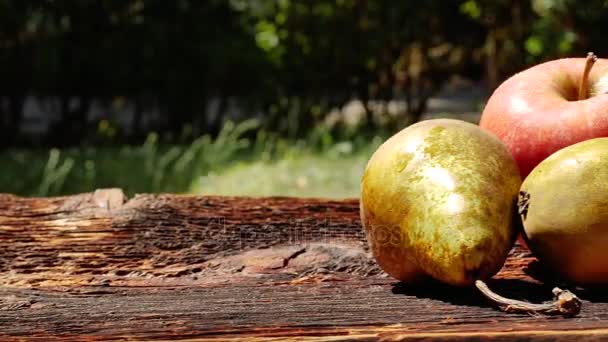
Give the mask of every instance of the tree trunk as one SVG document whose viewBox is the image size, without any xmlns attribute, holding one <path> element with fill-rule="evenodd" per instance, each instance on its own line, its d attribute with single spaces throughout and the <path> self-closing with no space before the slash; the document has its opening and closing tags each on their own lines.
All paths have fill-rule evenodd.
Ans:
<svg viewBox="0 0 608 342">
<path fill-rule="evenodd" d="M 142 135 L 142 125 L 144 106 L 144 96 L 141 94 L 136 94 L 134 97 L 134 105 L 133 118 L 131 124 L 131 142 L 134 143 L 139 142 Z"/>
<path fill-rule="evenodd" d="M 12 94 L 7 97 L 8 103 L 8 107 L 5 125 L 3 131 L 3 136 L 0 140 L 0 146 L 10 146 L 15 144 L 18 137 L 21 129 L 21 125 L 26 97 L 24 93 L 18 94 Z"/>
<path fill-rule="evenodd" d="M 485 47 L 486 63 L 486 70 L 488 87 L 491 92 L 499 85 L 499 74 L 497 56 L 497 42 L 495 29 L 490 29 L 486 39 Z"/>
</svg>

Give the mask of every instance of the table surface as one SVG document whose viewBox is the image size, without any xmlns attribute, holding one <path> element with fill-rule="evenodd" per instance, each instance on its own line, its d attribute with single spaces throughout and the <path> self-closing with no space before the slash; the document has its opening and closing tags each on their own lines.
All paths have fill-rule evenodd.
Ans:
<svg viewBox="0 0 608 342">
<path fill-rule="evenodd" d="M 381 271 L 369 254 L 359 220 L 357 200 L 177 196 L 173 195 L 139 195 L 127 201 L 118 189 L 106 189 L 91 193 L 52 198 L 25 198 L 0 194 L 0 340 L 141 340 L 152 341 L 187 340 L 192 341 L 215 340 L 472 340 L 608 340 L 608 297 L 601 292 L 575 287 L 569 288 L 584 301 L 580 314 L 570 318 L 552 316 L 503 313 L 491 305 L 474 289 L 452 287 L 436 283 L 408 285 L 395 281 Z M 549 300 L 555 282 L 528 251 L 516 244 L 502 270 L 488 283 L 496 292 L 514 298 L 537 302 Z"/>
</svg>

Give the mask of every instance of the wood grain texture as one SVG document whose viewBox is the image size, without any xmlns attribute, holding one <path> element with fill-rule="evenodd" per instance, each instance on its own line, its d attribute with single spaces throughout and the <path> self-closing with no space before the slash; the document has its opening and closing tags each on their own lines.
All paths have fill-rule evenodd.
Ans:
<svg viewBox="0 0 608 342">
<path fill-rule="evenodd" d="M 24 198 L 0 194 L 0 340 L 148 340 L 286 340 L 484 340 L 490 338 L 497 341 L 590 340 L 608 339 L 608 299 L 599 292 L 571 287 L 584 302 L 581 314 L 573 318 L 505 314 L 489 306 L 474 289 L 461 289 L 430 282 L 414 286 L 395 282 L 380 270 L 369 255 L 360 223 L 357 200 L 336 200 L 277 198 L 209 197 L 166 195 L 140 195 L 127 201 L 117 188 L 86 194 L 53 198 Z M 488 285 L 503 295 L 537 302 L 550 299 L 553 282 L 528 252 L 516 245 L 502 270 Z"/>
</svg>

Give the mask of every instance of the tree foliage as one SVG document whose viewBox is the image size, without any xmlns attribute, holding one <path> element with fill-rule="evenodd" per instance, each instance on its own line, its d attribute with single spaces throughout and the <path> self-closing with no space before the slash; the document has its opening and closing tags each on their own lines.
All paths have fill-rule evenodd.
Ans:
<svg viewBox="0 0 608 342">
<path fill-rule="evenodd" d="M 451 76 L 457 74 L 483 81 L 491 89 L 511 74 L 531 64 L 563 56 L 582 56 L 591 48 L 600 56 L 607 55 L 601 29 L 608 21 L 608 2 L 597 0 L 582 3 L 571 0 L 462 0 L 399 1 L 378 0 L 95 0 L 0 0 L 0 121 L 3 144 L 17 143 L 27 95 L 56 99 L 54 124 L 47 139 L 54 144 L 81 143 L 100 126 L 88 117 L 92 101 L 114 101 L 125 98 L 134 103 L 132 121 L 123 138 L 140 139 L 150 130 L 162 130 L 177 136 L 187 125 L 195 133 L 219 133 L 223 118 L 230 114 L 230 103 L 236 98 L 246 110 L 244 116 L 259 116 L 266 128 L 294 136 L 304 134 L 329 111 L 354 98 L 362 100 L 367 115 L 366 126 L 372 128 L 377 124 L 369 105 L 400 98 L 408 104 L 399 120 L 414 119 L 424 112 L 427 100 Z M 148 118 L 150 108 L 160 109 L 161 116 L 155 120 Z M 208 109 L 212 100 L 218 101 L 213 114 Z"/>
</svg>

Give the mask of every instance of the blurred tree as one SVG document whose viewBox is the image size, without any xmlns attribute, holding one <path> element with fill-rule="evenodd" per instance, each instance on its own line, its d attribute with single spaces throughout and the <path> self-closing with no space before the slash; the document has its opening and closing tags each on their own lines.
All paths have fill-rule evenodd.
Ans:
<svg viewBox="0 0 608 342">
<path fill-rule="evenodd" d="M 523 43 L 529 37 L 532 23 L 535 18 L 531 6 L 530 0 L 468 0 L 461 3 L 460 11 L 484 26 L 485 36 L 482 51 L 485 63 L 485 72 L 488 88 L 493 91 L 505 78 L 521 69 L 527 53 Z"/>
<path fill-rule="evenodd" d="M 407 102 L 406 115 L 416 119 L 425 111 L 427 100 L 451 74 L 469 72 L 475 63 L 475 50 L 479 48 L 479 42 L 483 37 L 482 27 L 466 15 L 458 15 L 459 4 L 455 2 L 430 1 L 424 2 L 407 2 L 355 0 L 331 1 L 327 0 L 231 1 L 232 5 L 249 16 L 256 35 L 258 46 L 266 52 L 269 60 L 274 62 L 277 77 L 275 87 L 282 99 L 278 105 L 291 106 L 296 103 L 302 115 L 293 115 L 300 120 L 296 126 L 301 130 L 308 129 L 307 123 L 314 122 L 314 113 L 325 112 L 333 107 L 342 105 L 349 99 L 355 97 L 361 100 L 367 113 L 367 125 L 374 125 L 368 100 L 379 100 L 384 103 L 402 96 Z M 284 116 L 287 108 L 279 109 L 275 103 L 268 112 Z M 275 120 L 279 124 L 285 121 Z"/>
<path fill-rule="evenodd" d="M 583 56 L 592 47 L 599 56 L 606 56 L 601 28 L 608 22 L 608 2 L 599 0 L 577 3 L 573 0 L 465 0 L 443 1 L 336 0 L 79 0 L 0 0 L 0 143 L 7 145 L 17 142 L 26 96 L 31 95 L 55 99 L 57 120 L 50 131 L 50 142 L 54 144 L 75 144 L 92 139 L 87 136 L 99 127 L 87 117 L 93 101 L 108 103 L 128 100 L 134 104 L 131 125 L 123 130 L 123 138 L 139 142 L 152 129 L 178 140 L 187 126 L 191 137 L 205 132 L 216 134 L 227 117 L 234 119 L 255 116 L 262 118 L 266 128 L 294 137 L 303 135 L 324 119 L 325 114 L 355 98 L 361 100 L 365 114 L 365 128 L 372 129 L 378 125 L 399 126 L 418 119 L 425 110 L 428 100 L 451 75 L 460 74 L 473 79 L 483 78 L 491 90 L 508 76 L 528 65 L 548 59 L 571 55 Z M 388 111 L 387 104 L 396 99 L 406 103 L 404 112 L 380 121 L 374 113 Z M 230 104 L 237 100 L 244 110 L 240 118 L 230 111 Z M 161 119 L 154 121 L 144 116 L 152 110 L 160 109 Z"/>
<path fill-rule="evenodd" d="M 25 98 L 32 84 L 33 73 L 30 67 L 33 63 L 33 39 L 35 27 L 34 11 L 31 3 L 16 1 L 0 0 L 0 80 L 0 92 L 2 96 L 2 102 L 0 102 L 0 123 L 1 127 L 0 138 L 0 146 L 12 143 L 18 134 L 22 116 Z"/>
<path fill-rule="evenodd" d="M 537 16 L 532 26 L 532 32 L 525 42 L 526 49 L 529 55 L 526 63 L 536 63 L 544 60 L 572 56 L 581 57 L 585 55 L 586 51 L 591 49 L 602 58 L 606 58 L 608 54 L 608 48 L 603 43 L 605 39 L 602 28 L 608 23 L 608 2 L 601 0 L 593 0 L 582 3 L 571 0 L 532 0 L 532 7 Z"/>
</svg>

